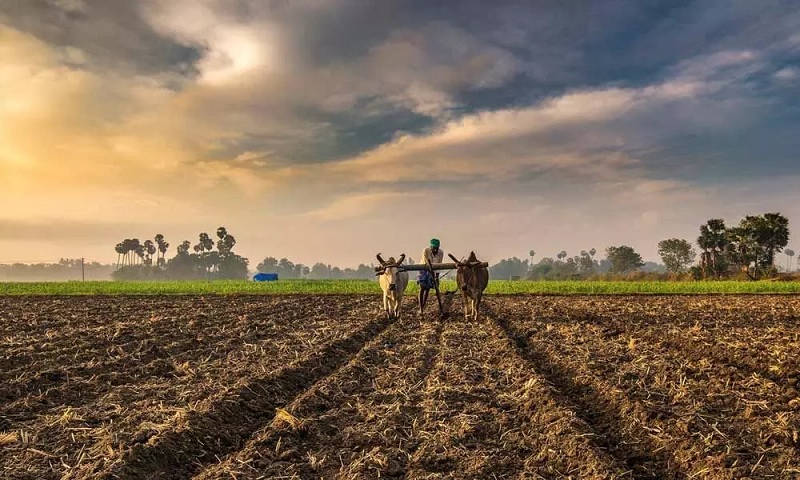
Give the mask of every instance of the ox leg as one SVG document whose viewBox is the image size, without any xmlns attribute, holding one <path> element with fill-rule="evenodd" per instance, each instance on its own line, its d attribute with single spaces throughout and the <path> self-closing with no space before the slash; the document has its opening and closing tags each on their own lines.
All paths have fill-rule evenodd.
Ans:
<svg viewBox="0 0 800 480">
<path fill-rule="evenodd" d="M 384 292 L 383 299 L 383 305 L 384 311 L 387 316 L 388 319 L 391 319 L 391 316 L 389 306 L 389 301 L 388 292 Z"/>
<path fill-rule="evenodd" d="M 402 295 L 397 295 L 395 301 L 394 313 L 395 319 L 399 319 L 400 317 L 400 312 L 402 301 Z"/>
<path fill-rule="evenodd" d="M 474 305 L 473 318 L 476 322 L 478 319 L 478 313 L 480 306 L 482 294 L 478 292 Z"/>
</svg>

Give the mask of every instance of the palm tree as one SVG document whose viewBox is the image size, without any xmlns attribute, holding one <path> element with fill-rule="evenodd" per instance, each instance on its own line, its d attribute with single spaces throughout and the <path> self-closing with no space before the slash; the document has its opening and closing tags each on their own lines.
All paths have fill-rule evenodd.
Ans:
<svg viewBox="0 0 800 480">
<path fill-rule="evenodd" d="M 143 247 L 144 253 L 146 254 L 145 261 L 146 266 L 152 266 L 152 255 L 156 253 L 157 250 L 152 240 L 149 239 L 144 242 Z"/>
<path fill-rule="evenodd" d="M 210 260 L 206 252 L 211 252 L 214 247 L 214 242 L 211 238 L 207 233 L 203 232 L 204 233 L 199 234 L 199 242 L 194 248 L 195 252 L 200 255 L 200 264 L 205 268 L 207 275 L 211 266 L 212 266 Z"/>
<path fill-rule="evenodd" d="M 534 266 L 534 260 L 533 260 L 536 253 L 535 250 L 531 249 L 529 252 L 530 259 L 529 272 L 529 276 L 532 275 L 533 270 Z"/>
<path fill-rule="evenodd" d="M 123 255 L 124 253 L 123 262 L 123 267 L 128 266 L 132 266 L 133 260 L 131 254 L 134 250 L 134 245 L 133 240 L 128 238 L 123 241 Z"/>
<path fill-rule="evenodd" d="M 117 270 L 121 269 L 120 268 L 120 259 L 124 252 L 125 254 L 123 243 L 121 242 L 117 244 L 116 243 L 115 250 L 118 254 L 117 266 Z"/>
<path fill-rule="evenodd" d="M 204 250 L 209 251 L 213 250 L 214 246 L 214 242 L 207 233 L 203 232 L 199 236 L 200 245 Z"/>
<path fill-rule="evenodd" d="M 145 247 L 140 241 L 139 239 L 133 239 L 133 247 L 134 245 L 133 251 L 136 255 L 134 259 L 138 258 L 140 263 L 143 263 L 145 251 Z"/>
<path fill-rule="evenodd" d="M 154 238 L 155 242 L 157 246 L 157 260 L 156 262 L 157 266 L 162 266 L 164 262 L 164 257 L 169 245 L 165 240 L 163 234 L 157 234 Z"/>
<path fill-rule="evenodd" d="M 179 255 L 184 254 L 188 254 L 189 251 L 191 247 L 191 243 L 187 240 L 184 240 L 177 248 L 177 252 Z"/>
</svg>

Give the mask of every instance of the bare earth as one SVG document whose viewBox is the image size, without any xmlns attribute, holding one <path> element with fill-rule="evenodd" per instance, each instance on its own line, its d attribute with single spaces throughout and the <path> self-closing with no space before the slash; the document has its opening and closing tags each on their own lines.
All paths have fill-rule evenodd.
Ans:
<svg viewBox="0 0 800 480">
<path fill-rule="evenodd" d="M 84 297 L 0 297 L 0 477 L 12 479 L 144 478 L 148 479 L 213 478 L 401 478 L 418 479 L 469 478 L 653 478 L 800 478 L 800 355 L 800 296 L 488 297 L 479 322 L 464 322 L 461 298 L 448 297 L 450 318 L 441 322 L 432 304 L 425 319 L 416 315 L 414 299 L 406 299 L 401 320 L 385 320 L 377 296 L 236 296 Z"/>
</svg>

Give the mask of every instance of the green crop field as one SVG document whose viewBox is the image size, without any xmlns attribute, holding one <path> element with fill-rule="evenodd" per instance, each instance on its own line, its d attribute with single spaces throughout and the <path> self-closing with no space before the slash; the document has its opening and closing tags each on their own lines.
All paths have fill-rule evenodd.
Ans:
<svg viewBox="0 0 800 480">
<path fill-rule="evenodd" d="M 284 280 L 275 282 L 225 281 L 116 282 L 109 281 L 87 282 L 16 282 L 0 283 L 0 295 L 143 295 L 166 294 L 170 295 L 195 294 L 380 294 L 378 282 L 358 280 Z M 800 282 L 783 282 L 767 281 L 751 282 L 729 281 L 679 282 L 661 281 L 504 281 L 490 281 L 486 294 L 548 294 L 559 295 L 582 294 L 800 294 Z M 454 291 L 456 287 L 454 281 L 442 281 L 442 291 Z M 409 283 L 408 294 L 416 294 L 417 287 L 413 280 Z"/>
</svg>

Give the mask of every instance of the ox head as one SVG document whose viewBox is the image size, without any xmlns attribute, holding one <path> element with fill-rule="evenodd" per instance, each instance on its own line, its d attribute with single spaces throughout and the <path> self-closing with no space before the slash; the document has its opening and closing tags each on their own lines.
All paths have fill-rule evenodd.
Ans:
<svg viewBox="0 0 800 480">
<path fill-rule="evenodd" d="M 379 253 L 376 257 L 381 266 L 381 270 L 376 273 L 376 276 L 385 275 L 388 282 L 390 291 L 396 291 L 396 283 L 398 272 L 398 267 L 405 261 L 405 254 L 401 254 L 397 262 L 394 257 L 390 257 L 388 261 L 383 260 L 383 259 Z"/>
</svg>

